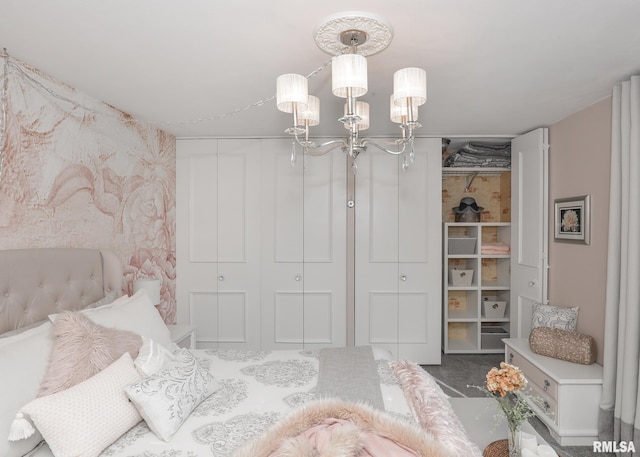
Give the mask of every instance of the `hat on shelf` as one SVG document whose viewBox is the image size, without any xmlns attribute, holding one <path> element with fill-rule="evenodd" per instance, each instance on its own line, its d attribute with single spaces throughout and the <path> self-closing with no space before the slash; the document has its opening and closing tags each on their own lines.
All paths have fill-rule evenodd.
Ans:
<svg viewBox="0 0 640 457">
<path fill-rule="evenodd" d="M 458 207 L 454 207 L 453 210 L 456 213 L 460 213 L 468 211 L 471 211 L 475 213 L 479 213 L 484 210 L 484 207 L 478 206 L 474 198 L 470 197 L 465 197 L 461 199 Z"/>
</svg>

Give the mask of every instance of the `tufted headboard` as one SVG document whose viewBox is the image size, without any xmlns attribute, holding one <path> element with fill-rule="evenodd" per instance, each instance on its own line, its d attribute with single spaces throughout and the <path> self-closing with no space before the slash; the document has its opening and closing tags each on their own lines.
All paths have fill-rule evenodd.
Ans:
<svg viewBox="0 0 640 457">
<path fill-rule="evenodd" d="M 45 320 L 49 314 L 67 310 L 74 310 L 84 308 L 104 298 L 116 298 L 122 294 L 123 274 L 123 267 L 121 262 L 113 252 L 104 250 L 75 248 L 40 248 L 34 249 L 0 250 L 0 334 Z"/>
</svg>

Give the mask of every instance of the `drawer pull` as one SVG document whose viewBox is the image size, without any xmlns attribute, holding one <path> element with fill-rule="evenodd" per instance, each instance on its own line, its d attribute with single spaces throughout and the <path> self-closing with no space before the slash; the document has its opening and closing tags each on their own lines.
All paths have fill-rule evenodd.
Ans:
<svg viewBox="0 0 640 457">
<path fill-rule="evenodd" d="M 546 392 L 550 386 L 550 385 L 549 381 L 545 379 L 544 381 L 544 385 L 543 390 Z"/>
<path fill-rule="evenodd" d="M 508 363 L 511 363 L 512 362 L 514 357 L 513 353 L 509 353 L 508 359 Z"/>
<path fill-rule="evenodd" d="M 545 412 L 549 412 L 547 411 L 549 410 L 551 406 L 548 402 L 548 401 L 545 400 L 543 403 L 543 405 Z"/>
</svg>

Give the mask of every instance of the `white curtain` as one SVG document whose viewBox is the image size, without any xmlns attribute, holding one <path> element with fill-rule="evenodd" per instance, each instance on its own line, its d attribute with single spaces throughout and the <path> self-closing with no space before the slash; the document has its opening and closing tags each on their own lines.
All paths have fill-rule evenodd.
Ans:
<svg viewBox="0 0 640 457">
<path fill-rule="evenodd" d="M 634 442 L 634 447 L 640 452 L 640 242 L 640 76 L 634 76 L 629 80 L 617 85 L 613 90 L 612 109 L 612 138 L 610 203 L 606 303 L 605 335 L 603 364 L 604 379 L 599 418 L 600 440 Z"/>
</svg>

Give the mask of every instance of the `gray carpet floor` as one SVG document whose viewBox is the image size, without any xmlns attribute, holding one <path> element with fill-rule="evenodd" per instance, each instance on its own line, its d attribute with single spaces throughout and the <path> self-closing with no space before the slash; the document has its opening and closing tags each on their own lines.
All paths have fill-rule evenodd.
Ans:
<svg viewBox="0 0 640 457">
<path fill-rule="evenodd" d="M 480 397 L 485 396 L 484 392 L 470 386 L 475 385 L 482 386 L 485 381 L 487 372 L 493 367 L 498 367 L 505 357 L 501 354 L 442 354 L 442 365 L 426 365 L 422 367 L 436 379 L 440 381 L 443 391 L 451 397 Z M 584 457 L 596 455 L 600 457 L 614 456 L 614 454 L 602 453 L 594 453 L 591 446 L 559 446 L 555 440 L 551 437 L 545 425 L 538 418 L 530 418 L 529 422 L 546 442 L 554 448 L 560 457 Z"/>
</svg>

